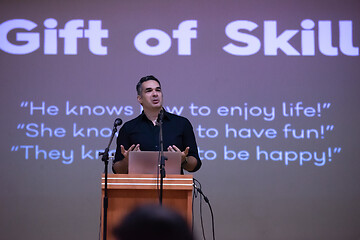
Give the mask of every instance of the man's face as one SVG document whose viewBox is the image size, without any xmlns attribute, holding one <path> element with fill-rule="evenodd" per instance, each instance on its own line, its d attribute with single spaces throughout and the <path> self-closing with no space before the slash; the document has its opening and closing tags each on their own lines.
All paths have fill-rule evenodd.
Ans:
<svg viewBox="0 0 360 240">
<path fill-rule="evenodd" d="M 139 103 L 143 106 L 144 110 L 154 110 L 161 109 L 163 100 L 163 96 L 162 93 L 161 88 L 158 82 L 154 80 L 148 80 L 150 81 L 143 82 L 141 86 L 141 95 L 137 97 Z"/>
</svg>

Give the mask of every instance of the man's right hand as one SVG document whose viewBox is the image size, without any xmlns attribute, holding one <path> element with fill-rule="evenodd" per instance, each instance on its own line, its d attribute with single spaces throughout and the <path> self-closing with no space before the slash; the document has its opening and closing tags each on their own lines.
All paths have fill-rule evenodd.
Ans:
<svg viewBox="0 0 360 240">
<path fill-rule="evenodd" d="M 130 146 L 129 149 L 126 150 L 123 145 L 119 146 L 121 147 L 121 152 L 124 157 L 125 158 L 127 159 L 129 155 L 129 152 L 134 151 L 141 151 L 140 148 L 140 144 L 134 145 L 136 144 L 134 144 Z"/>
<path fill-rule="evenodd" d="M 123 145 L 120 145 L 121 149 L 121 152 L 124 157 L 125 158 L 120 161 L 118 161 L 115 163 L 113 165 L 114 172 L 120 174 L 124 174 L 128 173 L 128 162 L 129 152 L 134 151 L 141 151 L 140 148 L 140 144 L 135 145 L 134 143 L 133 145 L 129 147 L 130 148 L 126 150 Z"/>
</svg>

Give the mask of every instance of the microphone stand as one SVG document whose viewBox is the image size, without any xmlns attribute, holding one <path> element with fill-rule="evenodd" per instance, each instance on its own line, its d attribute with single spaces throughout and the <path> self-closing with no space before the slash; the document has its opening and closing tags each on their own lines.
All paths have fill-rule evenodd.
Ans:
<svg viewBox="0 0 360 240">
<path fill-rule="evenodd" d="M 164 156 L 163 141 L 163 131 L 162 127 L 163 121 L 163 112 L 160 112 L 159 115 L 158 119 L 159 119 L 158 123 L 160 130 L 159 134 L 160 148 L 160 166 L 159 164 L 160 170 L 160 189 L 159 200 L 160 206 L 162 206 L 163 194 L 163 179 L 164 179 L 166 175 L 165 166 L 165 160 L 167 160 L 167 157 Z M 161 111 L 163 111 L 162 109 Z"/>
<path fill-rule="evenodd" d="M 108 167 L 109 153 L 109 149 L 115 135 L 117 131 L 117 126 L 122 124 L 120 123 L 122 123 L 121 119 L 116 119 L 114 125 L 112 132 L 112 134 L 108 145 L 104 152 L 99 153 L 99 156 L 102 156 L 102 161 L 104 162 L 105 166 L 104 172 L 105 174 L 105 185 L 104 189 L 103 208 L 103 240 L 106 240 L 107 236 L 107 219 L 108 199 L 107 187 L 108 173 Z"/>
</svg>

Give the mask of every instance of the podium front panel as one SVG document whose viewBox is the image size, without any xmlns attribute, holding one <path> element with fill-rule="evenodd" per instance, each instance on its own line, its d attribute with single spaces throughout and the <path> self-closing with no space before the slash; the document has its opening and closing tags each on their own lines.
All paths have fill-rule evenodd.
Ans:
<svg viewBox="0 0 360 240">
<path fill-rule="evenodd" d="M 135 208 L 141 205 L 148 204 L 159 204 L 160 180 L 156 175 L 150 174 L 108 174 L 108 200 L 107 223 L 107 239 L 113 239 L 111 233 L 114 226 L 122 220 L 122 218 Z M 192 219 L 192 199 L 193 179 L 193 175 L 168 175 L 164 178 L 163 191 L 163 205 L 175 210 L 183 216 L 188 222 L 190 227 Z M 105 180 L 103 174 L 101 183 L 102 193 L 102 200 L 104 195 Z M 102 213 L 101 226 L 103 223 L 103 211 Z"/>
</svg>

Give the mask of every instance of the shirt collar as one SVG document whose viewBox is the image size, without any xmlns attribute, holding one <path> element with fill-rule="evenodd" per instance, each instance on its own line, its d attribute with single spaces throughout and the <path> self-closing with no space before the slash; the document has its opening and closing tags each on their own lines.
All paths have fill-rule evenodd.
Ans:
<svg viewBox="0 0 360 240">
<path fill-rule="evenodd" d="M 164 120 L 170 120 L 169 113 L 164 109 L 163 108 L 164 112 Z M 145 114 L 144 111 L 142 111 L 141 116 L 142 119 L 145 120 L 146 120 L 150 121 Z"/>
</svg>

